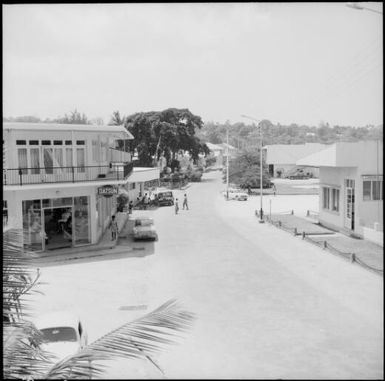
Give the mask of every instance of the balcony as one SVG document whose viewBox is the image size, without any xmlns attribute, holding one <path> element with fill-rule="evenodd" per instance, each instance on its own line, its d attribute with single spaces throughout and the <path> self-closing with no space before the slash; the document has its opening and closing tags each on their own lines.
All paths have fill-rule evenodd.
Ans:
<svg viewBox="0 0 385 381">
<path fill-rule="evenodd" d="M 108 166 L 89 166 L 67 167 L 56 167 L 26 168 L 3 169 L 3 185 L 17 185 L 21 186 L 26 185 L 48 183 L 70 183 L 100 181 L 109 181 L 124 180 L 133 172 L 133 162 L 127 163 L 112 163 Z"/>
</svg>

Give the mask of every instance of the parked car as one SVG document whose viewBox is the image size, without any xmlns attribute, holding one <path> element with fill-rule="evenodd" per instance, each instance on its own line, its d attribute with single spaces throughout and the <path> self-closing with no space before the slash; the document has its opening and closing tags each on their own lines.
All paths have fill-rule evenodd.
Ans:
<svg viewBox="0 0 385 381">
<path fill-rule="evenodd" d="M 248 194 L 239 189 L 231 188 L 230 187 L 228 191 L 229 193 L 229 200 L 247 201 L 248 197 Z M 227 197 L 227 191 L 225 190 L 221 193 L 223 194 L 226 199 Z"/>
<path fill-rule="evenodd" d="M 174 205 L 174 199 L 173 192 L 170 190 L 164 190 L 160 191 L 156 191 L 155 194 L 155 203 L 160 206 L 169 206 Z"/>
<path fill-rule="evenodd" d="M 305 172 L 304 169 L 300 168 L 296 168 L 296 169 L 291 171 L 287 173 L 285 177 L 289 179 L 308 179 L 311 177 L 309 172 Z"/>
<path fill-rule="evenodd" d="M 155 229 L 153 219 L 148 217 L 137 217 L 134 222 L 133 235 L 134 240 L 157 240 L 158 236 Z"/>
<path fill-rule="evenodd" d="M 78 316 L 67 312 L 52 312 L 38 317 L 35 322 L 35 326 L 40 330 L 43 335 L 43 340 L 42 349 L 53 354 L 57 359 L 55 360 L 59 361 L 70 355 L 74 354 L 85 347 L 87 344 L 88 340 L 86 331 Z"/>
</svg>

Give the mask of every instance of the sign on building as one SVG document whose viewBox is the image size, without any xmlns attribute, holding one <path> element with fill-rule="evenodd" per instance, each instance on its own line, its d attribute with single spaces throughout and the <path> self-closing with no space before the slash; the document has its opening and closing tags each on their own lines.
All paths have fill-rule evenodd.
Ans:
<svg viewBox="0 0 385 381">
<path fill-rule="evenodd" d="M 111 197 L 118 194 L 118 189 L 112 185 L 104 185 L 106 186 L 99 187 L 98 190 L 98 195 L 102 195 L 105 197 Z"/>
</svg>

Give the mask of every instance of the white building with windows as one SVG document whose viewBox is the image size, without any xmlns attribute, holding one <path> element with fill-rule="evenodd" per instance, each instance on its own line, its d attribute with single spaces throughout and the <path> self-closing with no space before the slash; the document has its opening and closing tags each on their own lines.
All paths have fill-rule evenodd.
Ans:
<svg viewBox="0 0 385 381">
<path fill-rule="evenodd" d="M 3 123 L 3 226 L 8 224 L 16 228 L 22 228 L 24 235 L 24 246 L 30 250 L 42 251 L 97 243 L 107 228 L 111 217 L 116 211 L 116 200 L 120 188 L 124 188 L 134 201 L 146 181 L 159 179 L 159 168 L 134 168 L 130 153 L 117 149 L 117 140 L 128 140 L 134 137 L 122 126 L 71 125 L 46 123 Z"/>
<path fill-rule="evenodd" d="M 319 220 L 321 224 L 351 234 L 364 238 L 383 245 L 383 141 L 344 142 L 335 143 L 328 148 L 296 161 L 298 165 L 319 167 L 320 189 Z"/>
</svg>

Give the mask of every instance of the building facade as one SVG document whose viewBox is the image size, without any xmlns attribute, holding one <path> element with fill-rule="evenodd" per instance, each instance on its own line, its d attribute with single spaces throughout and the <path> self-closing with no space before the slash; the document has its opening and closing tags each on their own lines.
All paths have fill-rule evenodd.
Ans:
<svg viewBox="0 0 385 381">
<path fill-rule="evenodd" d="M 304 144 L 285 144 L 267 145 L 263 147 L 265 158 L 269 168 L 270 175 L 274 177 L 284 177 L 296 168 L 298 167 L 297 162 L 300 159 L 324 149 L 327 148 L 327 145 L 318 143 L 306 143 Z M 319 177 L 318 167 L 309 167 L 305 170 L 314 177 Z"/>
<path fill-rule="evenodd" d="M 331 228 L 361 237 L 383 245 L 383 141 L 364 141 L 351 143 L 343 142 L 336 143 L 324 150 L 297 161 L 297 165 L 312 165 L 320 168 L 320 185 L 319 218 L 320 223 Z"/>
<path fill-rule="evenodd" d="M 131 189 L 132 196 L 140 191 L 141 183 L 133 183 L 130 179 L 134 172 L 130 153 L 117 149 L 117 140 L 128 140 L 134 138 L 123 126 L 72 125 L 41 123 L 3 123 L 3 223 L 23 230 L 23 245 L 31 251 L 53 250 L 58 248 L 88 245 L 97 243 L 109 225 L 111 215 L 115 214 L 119 188 Z M 159 170 L 155 169 L 144 181 L 159 177 Z"/>
</svg>

